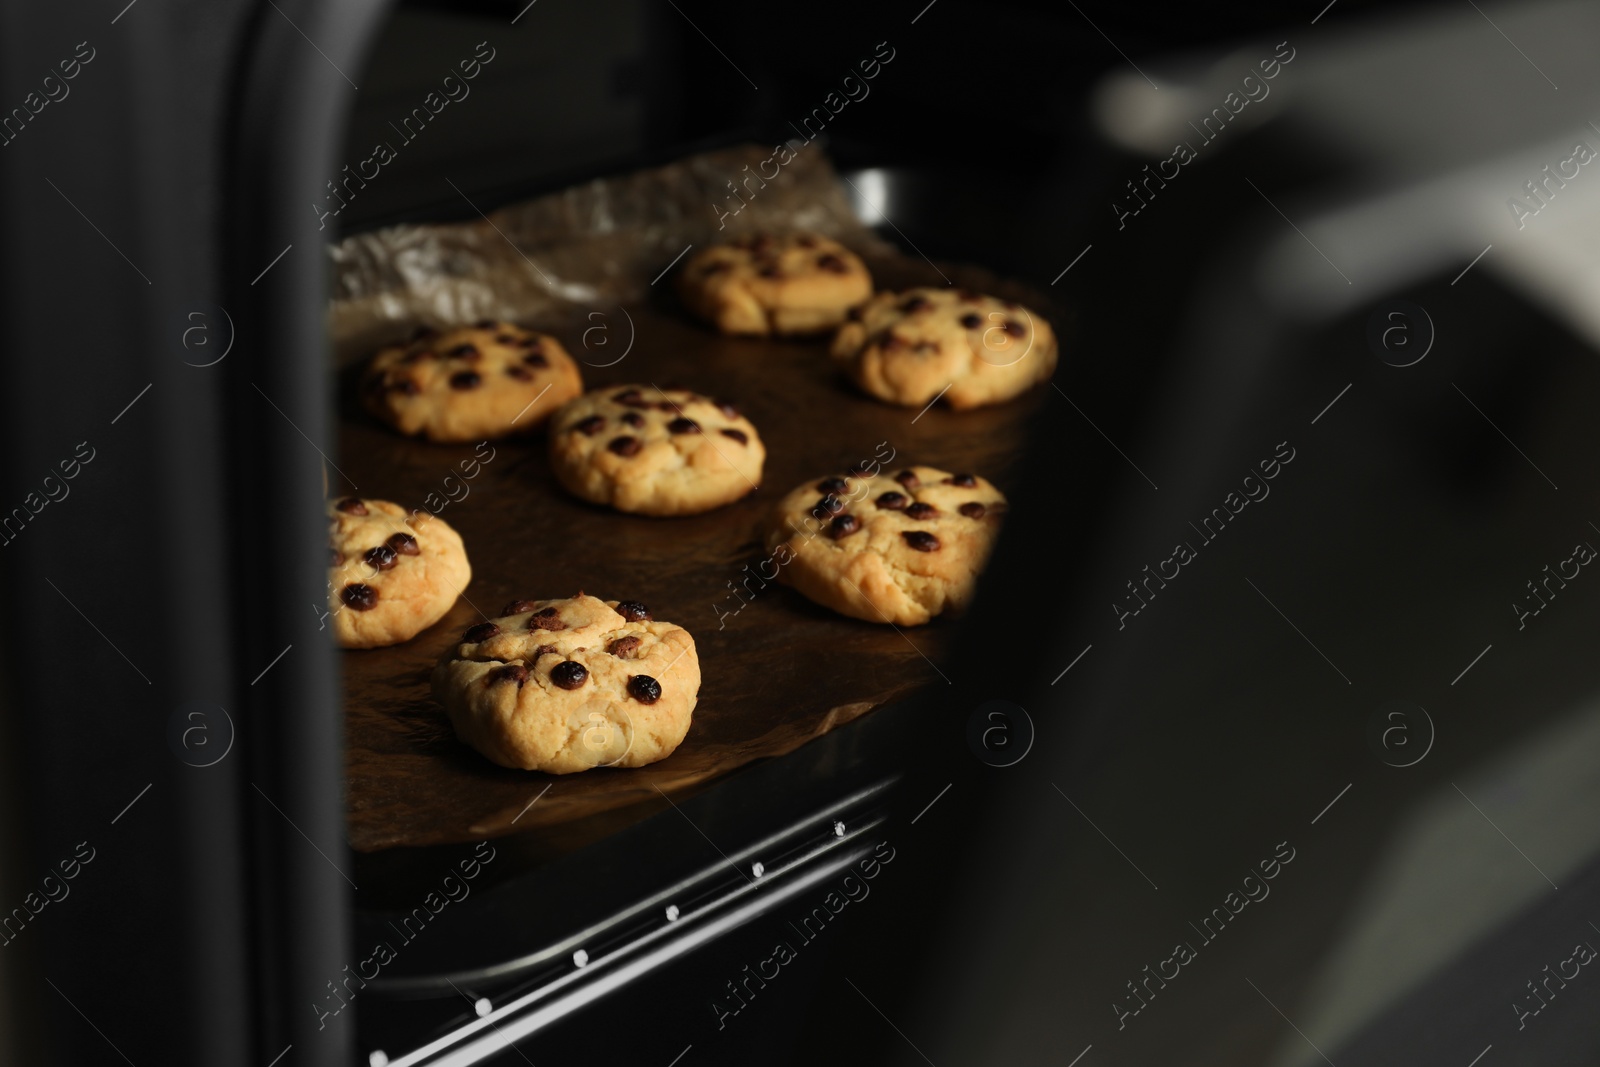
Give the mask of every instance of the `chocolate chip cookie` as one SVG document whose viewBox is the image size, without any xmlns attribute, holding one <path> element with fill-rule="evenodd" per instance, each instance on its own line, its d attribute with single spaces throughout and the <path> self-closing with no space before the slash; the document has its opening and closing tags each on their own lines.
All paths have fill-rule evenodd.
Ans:
<svg viewBox="0 0 1600 1067">
<path fill-rule="evenodd" d="M 674 751 L 689 729 L 700 683 L 700 669 L 693 639 L 682 627 L 655 620 L 647 606 L 637 601 L 604 601 L 581 593 L 568 599 L 513 602 L 502 609 L 500 617 L 470 627 L 440 661 L 432 676 L 433 693 L 449 714 L 458 737 L 500 766 L 562 774 L 603 766 L 638 767 L 663 759 Z"/>
<path fill-rule="evenodd" d="M 731 404 L 685 389 L 634 385 L 595 390 L 563 406 L 550 421 L 550 452 L 553 468 L 562 484 L 583 499 L 628 512 L 658 516 L 688 515 L 703 512 L 736 500 L 759 487 L 766 452 L 754 425 Z"/>
<path fill-rule="evenodd" d="M 822 478 L 802 485 L 780 501 L 768 525 L 765 544 L 781 580 L 819 604 L 857 619 L 903 626 L 920 625 L 941 614 L 958 612 L 968 603 L 996 536 L 1007 501 L 989 481 L 975 475 L 914 466 L 868 476 L 864 471 Z"/>
<path fill-rule="evenodd" d="M 951 408 L 959 410 L 1003 402 L 1050 378 L 1057 363 L 1057 342 L 1048 322 L 1025 307 L 995 298 L 959 290 L 924 288 L 898 293 L 878 293 L 838 330 L 830 350 L 850 378 L 867 393 L 894 404 L 921 408 L 940 396 Z"/>
<path fill-rule="evenodd" d="M 442 520 L 425 512 L 408 513 L 398 505 L 387 501 L 349 497 L 327 503 L 330 531 L 329 608 L 335 638 L 344 648 L 371 648 L 405 642 L 443 617 L 471 580 L 471 570 L 460 535 Z"/>
<path fill-rule="evenodd" d="M 376 353 L 364 375 L 361 391 L 364 404 L 375 416 L 406 435 L 421 435 L 436 442 L 464 442 L 491 439 L 535 429 L 560 405 L 582 393 L 582 384 L 577 365 L 555 338 L 498 321 L 485 321 L 440 332 L 424 326 L 408 342 L 385 348 Z"/>
<path fill-rule="evenodd" d="M 872 294 L 872 279 L 863 261 L 840 243 L 816 234 L 800 233 L 787 235 L 748 237 L 699 251 L 689 259 L 678 276 L 678 289 L 687 307 L 725 333 L 755 335 L 798 335 L 827 331 L 843 322 L 849 309 L 866 301 Z"/>
</svg>

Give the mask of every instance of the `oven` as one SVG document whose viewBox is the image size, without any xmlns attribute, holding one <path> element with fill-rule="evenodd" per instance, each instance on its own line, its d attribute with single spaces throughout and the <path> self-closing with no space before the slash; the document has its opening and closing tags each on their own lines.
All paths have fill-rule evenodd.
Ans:
<svg viewBox="0 0 1600 1067">
<path fill-rule="evenodd" d="M 475 1063 L 1049 1063 L 1590 1062 L 1595 1052 L 1596 837 L 1594 605 L 1583 578 L 1596 526 L 1593 220 L 1594 5 L 1316 5 L 1142 12 L 1025 2 L 754 10 L 722 3 L 118 3 L 3 13 L 4 321 L 20 331 L 6 366 L 1 515 L 0 1060 L 22 1063 L 465 1065 Z M 423 634 L 408 652 L 337 650 L 329 640 L 325 498 L 346 494 L 438 502 L 467 535 L 482 596 L 560 596 L 604 582 L 670 606 L 701 643 L 703 702 L 681 751 L 652 767 L 557 776 L 495 770 L 454 739 L 419 670 L 448 639 Z M 667 375 L 741 389 L 770 440 L 769 481 L 722 517 L 618 521 L 529 510 L 558 496 L 539 438 L 506 441 L 470 476 L 471 447 L 395 441 L 354 400 L 368 354 L 412 329 L 485 317 L 529 322 L 563 339 L 592 387 Z M 730 226 L 834 233 L 868 258 L 881 287 L 973 287 L 1040 310 L 1062 341 L 1057 373 L 1015 401 L 972 412 L 877 405 L 825 369 L 826 342 L 732 342 L 693 322 L 669 284 L 683 254 L 724 239 Z M 969 612 L 904 630 L 835 617 L 775 581 L 748 583 L 758 517 L 790 484 L 884 444 L 938 466 L 972 456 L 1011 499 L 1005 527 Z"/>
</svg>

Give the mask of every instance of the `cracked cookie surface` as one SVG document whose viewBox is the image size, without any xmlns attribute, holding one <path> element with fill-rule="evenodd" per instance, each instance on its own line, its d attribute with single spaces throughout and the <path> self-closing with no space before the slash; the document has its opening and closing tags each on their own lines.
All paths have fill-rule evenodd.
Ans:
<svg viewBox="0 0 1600 1067">
<path fill-rule="evenodd" d="M 923 624 L 939 614 L 960 612 L 971 599 L 977 579 L 992 548 L 1006 504 L 1004 496 L 985 478 L 923 466 L 911 466 L 870 475 L 860 471 L 817 479 L 800 486 L 780 501 L 768 525 L 765 541 L 781 580 L 816 602 L 848 616 L 872 622 L 906 626 Z"/>
<path fill-rule="evenodd" d="M 407 342 L 378 350 L 363 375 L 360 397 L 369 412 L 404 435 L 420 435 L 437 442 L 467 442 L 498 438 L 535 429 L 558 407 L 583 391 L 578 366 L 556 338 L 507 323 L 487 319 L 472 326 L 439 331 L 423 326 Z"/>
<path fill-rule="evenodd" d="M 831 354 L 855 384 L 874 397 L 902 406 L 921 407 L 940 397 L 953 409 L 968 409 L 1009 400 L 1051 376 L 1057 363 L 1057 341 L 1048 322 L 1022 305 L 962 290 L 921 288 L 898 293 L 879 292 L 840 327 L 831 345 Z"/>
<path fill-rule="evenodd" d="M 639 767 L 665 758 L 675 750 L 689 729 L 700 683 L 700 668 L 693 638 L 681 627 L 654 619 L 646 605 L 636 601 L 607 601 L 582 594 L 565 599 L 512 602 L 495 619 L 471 626 L 440 660 L 431 677 L 434 695 L 448 712 L 458 738 L 500 766 L 562 774 L 602 767 Z"/>
<path fill-rule="evenodd" d="M 872 296 L 872 279 L 863 261 L 841 243 L 814 233 L 746 237 L 699 251 L 690 258 L 678 276 L 678 290 L 688 308 L 724 333 L 754 335 L 801 335 L 828 331 L 845 320 L 848 310 Z"/>
<path fill-rule="evenodd" d="M 583 499 L 633 513 L 660 516 L 694 515 L 732 502 L 759 488 L 766 452 L 754 425 L 731 404 L 686 389 L 633 385 L 596 390 L 567 404 L 551 419 L 550 456 L 556 476 L 567 489 Z"/>
<path fill-rule="evenodd" d="M 471 570 L 460 535 L 444 521 L 423 511 L 408 513 L 397 504 L 379 500 L 349 497 L 326 503 L 330 529 L 329 609 L 336 641 L 344 648 L 372 648 L 405 642 L 444 617 L 471 579 Z"/>
</svg>

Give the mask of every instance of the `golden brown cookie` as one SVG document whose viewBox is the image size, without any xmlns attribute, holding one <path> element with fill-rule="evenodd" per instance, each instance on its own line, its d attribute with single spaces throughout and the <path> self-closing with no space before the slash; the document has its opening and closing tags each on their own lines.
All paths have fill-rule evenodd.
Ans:
<svg viewBox="0 0 1600 1067">
<path fill-rule="evenodd" d="M 658 516 L 692 515 L 722 506 L 753 492 L 760 484 L 766 451 L 754 425 L 729 404 L 686 389 L 633 385 L 597 389 L 563 406 L 550 421 L 550 451 L 552 466 L 562 484 L 581 498 L 628 512 Z"/>
<path fill-rule="evenodd" d="M 827 331 L 843 322 L 849 309 L 867 300 L 872 294 L 871 276 L 861 259 L 840 243 L 820 235 L 803 233 L 780 236 L 761 235 L 707 248 L 690 257 L 678 277 L 678 289 L 687 307 L 725 333 L 762 335 L 775 334 L 799 335 Z"/>
<path fill-rule="evenodd" d="M 330 531 L 329 609 L 337 641 L 345 648 L 367 648 L 391 645 L 408 640 L 443 617 L 472 578 L 461 536 L 442 520 L 425 512 L 409 513 L 392 502 L 351 497 L 327 503 Z"/>
<path fill-rule="evenodd" d="M 922 624 L 943 613 L 960 611 L 969 601 L 997 534 L 1006 503 L 1004 496 L 984 478 L 922 466 L 869 475 L 862 471 L 810 481 L 781 499 L 768 526 L 766 545 L 781 580 L 814 601 L 853 618 L 905 626 Z"/>
<path fill-rule="evenodd" d="M 689 729 L 700 683 L 700 669 L 693 639 L 682 627 L 654 620 L 643 603 L 604 601 L 581 593 L 569 599 L 512 602 L 496 619 L 472 626 L 439 662 L 432 676 L 433 693 L 448 712 L 458 737 L 500 766 L 562 774 L 603 766 L 638 767 L 663 759 L 674 751 Z"/>
<path fill-rule="evenodd" d="M 465 442 L 492 439 L 535 429 L 558 407 L 583 391 L 578 366 L 555 338 L 503 322 L 487 321 L 439 332 L 424 326 L 408 342 L 384 348 L 375 354 L 364 376 L 361 394 L 368 411 L 405 435 L 419 434 L 437 442 Z"/>
<path fill-rule="evenodd" d="M 959 410 L 1003 402 L 1050 378 L 1057 363 L 1057 342 L 1048 322 L 1024 307 L 992 297 L 949 289 L 919 288 L 900 293 L 879 292 L 837 332 L 830 351 L 851 379 L 869 394 L 895 404 L 921 408 L 940 396 L 951 408 Z"/>
</svg>

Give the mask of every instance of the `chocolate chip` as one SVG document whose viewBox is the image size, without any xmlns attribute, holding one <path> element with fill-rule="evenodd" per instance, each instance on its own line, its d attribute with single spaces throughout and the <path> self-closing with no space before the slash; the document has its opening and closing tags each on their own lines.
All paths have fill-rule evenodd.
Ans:
<svg viewBox="0 0 1600 1067">
<path fill-rule="evenodd" d="M 817 484 L 817 490 L 824 493 L 839 493 L 848 490 L 848 482 L 844 479 L 836 477 L 831 477 L 825 479 Z"/>
<path fill-rule="evenodd" d="M 420 555 L 420 549 L 415 537 L 407 533 L 394 533 L 386 541 L 386 545 L 395 552 L 402 555 Z"/>
<path fill-rule="evenodd" d="M 844 511 L 846 504 L 833 494 L 824 494 L 813 507 L 812 512 L 814 516 L 821 517 L 821 514 L 836 515 Z"/>
<path fill-rule="evenodd" d="M 642 704 L 653 704 L 659 700 L 662 692 L 660 683 L 652 677 L 643 675 L 635 675 L 630 677 L 626 685 L 627 693 Z"/>
<path fill-rule="evenodd" d="M 642 642 L 640 637 L 636 635 L 629 635 L 612 641 L 607 647 L 608 653 L 619 658 L 631 658 L 632 653 L 636 651 Z"/>
<path fill-rule="evenodd" d="M 702 276 L 708 276 L 731 269 L 731 264 L 721 260 L 708 263 L 703 266 L 700 271 Z"/>
<path fill-rule="evenodd" d="M 492 669 L 486 676 L 487 684 L 492 685 L 504 681 L 514 681 L 520 689 L 528 677 L 528 672 L 526 667 L 520 664 L 508 664 Z"/>
<path fill-rule="evenodd" d="M 628 404 L 643 399 L 639 389 L 627 389 L 612 396 L 611 399 L 617 403 Z"/>
<path fill-rule="evenodd" d="M 833 519 L 828 529 L 829 536 L 833 539 L 837 540 L 856 532 L 861 528 L 860 522 L 853 514 L 841 514 Z"/>
<path fill-rule="evenodd" d="M 973 474 L 967 473 L 957 473 L 944 480 L 946 483 L 966 488 L 975 487 L 977 484 L 977 479 Z"/>
<path fill-rule="evenodd" d="M 378 599 L 378 592 L 370 586 L 360 583 L 352 583 L 347 585 L 341 590 L 340 597 L 343 603 L 354 610 L 361 611 L 369 610 L 376 606 Z"/>
<path fill-rule="evenodd" d="M 907 504 L 907 499 L 905 495 L 896 491 L 888 491 L 879 495 L 876 500 L 877 506 L 882 509 L 893 510 L 900 510 L 905 508 Z"/>
<path fill-rule="evenodd" d="M 932 307 L 931 302 L 924 297 L 920 296 L 914 296 L 904 301 L 900 306 L 900 310 L 904 313 L 912 313 Z"/>
<path fill-rule="evenodd" d="M 1025 326 L 1013 320 L 1007 320 L 1003 326 L 1004 332 L 1012 336 L 1022 337 L 1026 332 Z"/>
<path fill-rule="evenodd" d="M 679 417 L 668 423 L 667 429 L 673 434 L 697 434 L 702 432 L 700 425 L 693 420 L 685 417 Z"/>
<path fill-rule="evenodd" d="M 566 623 L 560 618 L 558 609 L 553 606 L 548 606 L 535 612 L 529 619 L 527 623 L 528 630 L 533 631 L 541 630 L 550 631 L 559 631 L 567 628 Z"/>
<path fill-rule="evenodd" d="M 454 346 L 445 352 L 448 357 L 469 360 L 477 359 L 480 355 L 478 349 L 473 345 L 469 343 Z"/>
<path fill-rule="evenodd" d="M 973 501 L 962 504 L 958 509 L 961 514 L 973 519 L 982 519 L 986 513 L 986 507 L 980 502 Z"/>
<path fill-rule="evenodd" d="M 642 415 L 636 412 L 626 412 L 621 417 L 621 421 L 630 426 L 637 428 L 642 427 L 646 424 Z"/>
<path fill-rule="evenodd" d="M 734 440 L 742 444 L 748 444 L 748 437 L 742 430 L 726 428 L 720 431 L 721 434 Z"/>
<path fill-rule="evenodd" d="M 920 480 L 914 471 L 908 469 L 899 472 L 894 476 L 895 480 L 906 488 L 916 488 L 920 486 Z"/>
<path fill-rule="evenodd" d="M 863 314 L 863 310 L 859 305 L 848 309 L 846 316 L 849 321 L 858 322 L 862 320 Z"/>
<path fill-rule="evenodd" d="M 906 516 L 918 521 L 938 516 L 938 511 L 934 506 L 921 502 L 909 504 L 905 511 Z"/>
<path fill-rule="evenodd" d="M 470 627 L 463 633 L 463 641 L 469 643 L 478 643 L 496 636 L 501 632 L 500 627 L 495 622 L 483 622 Z"/>
<path fill-rule="evenodd" d="M 588 679 L 589 673 L 583 665 L 575 661 L 565 660 L 551 667 L 550 676 L 552 682 L 563 689 L 572 690 L 582 687 Z"/>
<path fill-rule="evenodd" d="M 982 325 L 982 319 L 977 313 L 969 313 L 961 317 L 960 322 L 962 326 L 968 329 L 976 329 Z"/>
<path fill-rule="evenodd" d="M 533 374 L 525 367 L 518 365 L 507 367 L 505 373 L 514 379 L 524 381 L 532 380 Z"/>
<path fill-rule="evenodd" d="M 615 610 L 626 619 L 630 621 L 649 621 L 652 617 L 646 605 L 637 601 L 620 601 Z"/>
<path fill-rule="evenodd" d="M 536 662 L 546 654 L 558 653 L 556 646 L 548 644 L 540 644 L 533 652 L 531 658 L 531 662 Z"/>
<path fill-rule="evenodd" d="M 365 515 L 369 512 L 363 501 L 357 498 L 344 498 L 335 505 L 337 510 L 354 515 Z"/>
<path fill-rule="evenodd" d="M 529 600 L 514 600 L 501 609 L 499 615 L 503 617 L 521 614 L 532 611 L 536 606 L 536 602 Z"/>
<path fill-rule="evenodd" d="M 525 336 L 516 339 L 514 343 L 516 347 L 524 348 L 532 350 L 538 350 L 541 346 L 541 339 L 531 336 Z"/>
<path fill-rule="evenodd" d="M 826 271 L 837 273 L 847 273 L 849 268 L 845 261 L 838 255 L 831 253 L 827 253 L 817 257 L 817 266 Z"/>
<path fill-rule="evenodd" d="M 393 568 L 398 561 L 398 555 L 394 549 L 385 544 L 370 549 L 365 552 L 363 558 L 368 565 L 379 571 L 383 571 Z"/>
<path fill-rule="evenodd" d="M 523 357 L 523 363 L 529 366 L 544 367 L 549 367 L 549 361 L 547 357 L 541 353 L 537 352 L 530 352 Z"/>
<path fill-rule="evenodd" d="M 421 388 L 419 384 L 413 379 L 409 377 L 402 377 L 395 381 L 391 387 L 395 391 L 403 395 L 412 396 L 420 394 Z"/>
<path fill-rule="evenodd" d="M 800 248 L 811 249 L 817 246 L 817 240 L 813 235 L 804 234 L 797 237 L 795 242 Z"/>
<path fill-rule="evenodd" d="M 757 272 L 761 277 L 774 278 L 780 276 L 782 272 L 778 264 L 774 263 L 767 263 L 758 268 Z"/>
<path fill-rule="evenodd" d="M 643 445 L 637 438 L 627 435 L 623 435 L 612 439 L 607 445 L 608 449 L 619 456 L 628 457 L 634 456 L 642 449 Z"/>
<path fill-rule="evenodd" d="M 729 401 L 720 399 L 713 399 L 711 402 L 724 416 L 731 419 L 739 416 L 740 412 L 736 405 Z"/>
<path fill-rule="evenodd" d="M 847 470 L 847 476 L 861 478 L 870 478 L 876 476 L 876 472 L 873 468 L 877 465 L 870 462 L 855 462 Z"/>
<path fill-rule="evenodd" d="M 452 375 L 449 380 L 450 385 L 453 389 L 465 391 L 475 388 L 481 384 L 481 376 L 475 371 L 468 370 L 458 372 Z"/>
<path fill-rule="evenodd" d="M 495 337 L 496 342 L 503 345 L 515 345 L 518 339 L 514 335 L 502 333 Z"/>
<path fill-rule="evenodd" d="M 882 341 L 881 346 L 884 350 L 892 351 L 904 348 L 909 347 L 909 342 L 897 335 L 891 333 Z"/>
<path fill-rule="evenodd" d="M 573 429 L 588 436 L 594 436 L 605 426 L 606 420 L 604 416 L 598 415 L 591 415 L 574 424 Z"/>
<path fill-rule="evenodd" d="M 940 549 L 940 543 L 937 537 L 931 533 L 924 531 L 907 531 L 902 533 L 902 537 L 912 549 L 923 552 L 932 552 Z"/>
</svg>

